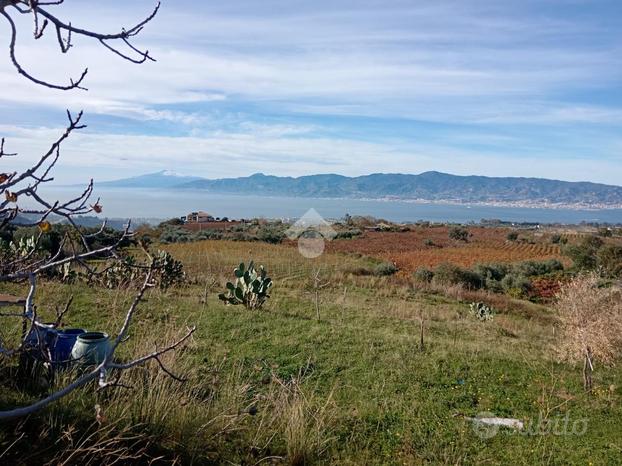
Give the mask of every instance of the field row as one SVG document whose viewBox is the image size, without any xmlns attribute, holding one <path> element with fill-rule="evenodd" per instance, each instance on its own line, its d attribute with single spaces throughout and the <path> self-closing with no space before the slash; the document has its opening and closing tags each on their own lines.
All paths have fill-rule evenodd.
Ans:
<svg viewBox="0 0 622 466">
<path fill-rule="evenodd" d="M 480 263 L 505 262 L 516 262 L 530 260 L 563 259 L 559 245 L 550 243 L 547 237 L 538 238 L 537 242 L 518 241 L 507 240 L 508 228 L 492 228 L 470 227 L 468 241 L 456 241 L 449 238 L 449 230 L 446 226 L 440 228 L 422 228 L 407 232 L 367 232 L 355 239 L 334 241 L 328 245 L 328 249 L 333 252 L 359 253 L 395 262 L 399 268 L 405 271 L 413 271 L 420 267 L 434 267 L 445 262 L 467 267 Z M 528 237 L 528 232 L 520 234 Z"/>
<path fill-rule="evenodd" d="M 479 263 L 509 263 L 530 260 L 543 260 L 556 258 L 560 258 L 558 254 L 550 254 L 537 250 L 516 250 L 502 249 L 491 247 L 470 247 L 466 248 L 449 248 L 426 250 L 418 250 L 406 252 L 402 252 L 398 254 L 385 253 L 380 256 L 386 259 L 395 262 L 401 270 L 409 271 L 413 271 L 420 267 L 434 267 L 442 263 L 451 263 L 465 267 L 470 267 Z"/>
</svg>

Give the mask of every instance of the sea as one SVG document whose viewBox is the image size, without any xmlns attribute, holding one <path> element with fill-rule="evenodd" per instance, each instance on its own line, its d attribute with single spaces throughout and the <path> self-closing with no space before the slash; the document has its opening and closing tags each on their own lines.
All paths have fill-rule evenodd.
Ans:
<svg viewBox="0 0 622 466">
<path fill-rule="evenodd" d="M 622 209 L 604 209 L 594 210 L 518 207 L 507 207 L 476 205 L 429 203 L 398 200 L 368 200 L 257 196 L 209 193 L 202 191 L 126 188 L 98 188 L 93 199 L 99 197 L 103 210 L 102 217 L 144 219 L 165 219 L 183 216 L 190 212 L 202 210 L 216 217 L 226 217 L 233 219 L 262 217 L 270 219 L 298 219 L 311 209 L 328 220 L 342 218 L 345 214 L 371 216 L 395 222 L 414 222 L 419 221 L 469 223 L 487 219 L 497 219 L 510 222 L 577 224 L 583 222 L 622 223 Z M 68 200 L 75 197 L 80 188 L 48 188 L 41 193 L 48 199 Z"/>
</svg>

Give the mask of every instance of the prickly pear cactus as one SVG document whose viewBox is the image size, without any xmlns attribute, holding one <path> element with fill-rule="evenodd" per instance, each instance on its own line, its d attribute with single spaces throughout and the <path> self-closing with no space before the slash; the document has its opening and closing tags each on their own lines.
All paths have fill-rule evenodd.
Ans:
<svg viewBox="0 0 622 466">
<path fill-rule="evenodd" d="M 238 267 L 234 269 L 235 283 L 228 282 L 226 285 L 227 290 L 219 295 L 219 299 L 227 304 L 234 305 L 242 304 L 248 309 L 257 309 L 261 307 L 270 296 L 269 291 L 273 284 L 271 278 L 267 277 L 267 273 L 262 265 L 257 271 L 252 260 L 246 268 L 244 263 L 240 263 Z"/>
<path fill-rule="evenodd" d="M 474 302 L 470 304 L 470 314 L 477 318 L 478 320 L 483 321 L 488 321 L 493 319 L 494 313 L 492 309 L 488 306 L 481 302 Z"/>
</svg>

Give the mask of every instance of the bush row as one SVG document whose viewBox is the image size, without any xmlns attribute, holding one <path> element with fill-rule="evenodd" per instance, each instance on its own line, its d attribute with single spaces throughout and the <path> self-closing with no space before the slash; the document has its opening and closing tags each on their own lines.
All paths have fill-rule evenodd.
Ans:
<svg viewBox="0 0 622 466">
<path fill-rule="evenodd" d="M 573 262 L 575 270 L 596 270 L 603 276 L 610 278 L 622 278 L 622 247 L 614 244 L 606 244 L 599 236 L 586 236 L 582 241 L 577 244 L 568 245 L 562 250 Z"/>
<path fill-rule="evenodd" d="M 464 268 L 448 263 L 441 264 L 434 269 L 420 268 L 415 271 L 414 276 L 415 280 L 440 285 L 460 285 L 468 289 L 484 289 L 496 292 L 505 292 L 516 297 L 524 297 L 528 295 L 532 288 L 531 278 L 563 271 L 563 265 L 559 260 L 552 259 L 545 261 L 529 261 L 513 264 L 479 264 L 471 269 Z"/>
<path fill-rule="evenodd" d="M 196 232 L 192 232 L 177 226 L 168 226 L 162 229 L 158 240 L 163 243 L 182 243 L 206 240 L 219 240 L 223 239 L 237 241 L 261 241 L 273 244 L 281 243 L 285 237 L 285 229 L 286 225 L 279 223 L 274 224 L 241 224 L 233 226 L 228 230 L 207 229 Z"/>
</svg>

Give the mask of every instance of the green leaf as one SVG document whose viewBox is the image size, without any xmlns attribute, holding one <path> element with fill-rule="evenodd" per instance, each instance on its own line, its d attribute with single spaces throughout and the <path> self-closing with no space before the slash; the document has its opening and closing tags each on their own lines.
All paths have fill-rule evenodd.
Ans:
<svg viewBox="0 0 622 466">
<path fill-rule="evenodd" d="M 239 301 L 243 302 L 244 300 L 244 294 L 241 288 L 239 287 L 237 288 L 235 288 L 235 296 Z"/>
</svg>

